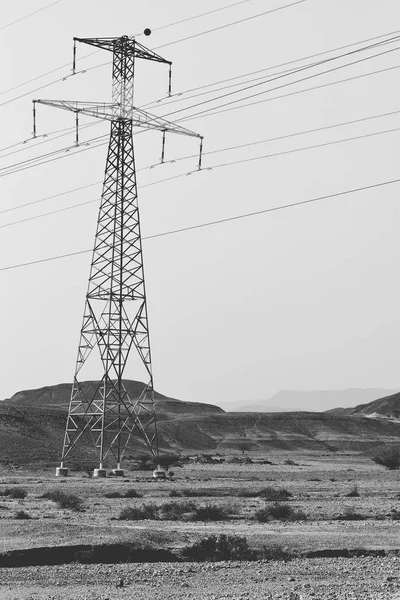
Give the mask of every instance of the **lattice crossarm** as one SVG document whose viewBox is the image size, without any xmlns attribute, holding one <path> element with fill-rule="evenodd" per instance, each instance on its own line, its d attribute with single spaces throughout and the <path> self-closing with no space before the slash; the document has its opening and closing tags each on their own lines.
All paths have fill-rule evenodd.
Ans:
<svg viewBox="0 0 400 600">
<path fill-rule="evenodd" d="M 40 104 L 72 112 L 106 120 L 111 120 L 115 119 L 115 112 L 119 107 L 113 103 L 73 101 L 59 100 L 53 100 L 35 99 L 33 102 L 34 110 L 33 108 L 34 120 L 34 134 L 36 131 L 36 104 Z"/>
<path fill-rule="evenodd" d="M 132 125 L 142 128 L 151 129 L 194 137 L 202 139 L 200 134 L 183 127 L 167 120 L 147 112 L 139 108 L 133 107 L 128 116 L 132 121 Z"/>
</svg>

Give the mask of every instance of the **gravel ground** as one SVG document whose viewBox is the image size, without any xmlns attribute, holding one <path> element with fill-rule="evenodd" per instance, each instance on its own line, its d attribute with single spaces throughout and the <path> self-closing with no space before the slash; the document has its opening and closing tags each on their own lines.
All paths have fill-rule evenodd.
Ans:
<svg viewBox="0 0 400 600">
<path fill-rule="evenodd" d="M 107 565 L 73 565 L 11 569 L 5 568 L 0 571 L 0 600 L 125 600 L 134 598 L 138 600 L 184 599 L 197 600 L 242 600 L 248 598 L 283 600 L 340 600 L 344 599 L 377 600 L 391 600 L 400 599 L 400 559 L 396 557 L 373 558 L 369 557 L 346 559 L 300 559 L 287 562 L 274 562 L 190 563 Z"/>
</svg>

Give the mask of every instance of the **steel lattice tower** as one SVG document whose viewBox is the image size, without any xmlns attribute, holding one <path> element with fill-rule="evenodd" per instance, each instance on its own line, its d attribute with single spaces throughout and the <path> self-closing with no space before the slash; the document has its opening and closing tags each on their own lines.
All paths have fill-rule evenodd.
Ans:
<svg viewBox="0 0 400 600">
<path fill-rule="evenodd" d="M 95 469 L 94 476 L 105 476 L 104 461 L 108 458 L 115 462 L 114 474 L 122 475 L 121 462 L 133 436 L 139 434 L 151 451 L 155 459 L 159 458 L 148 319 L 134 152 L 133 127 L 159 130 L 163 133 L 162 160 L 164 155 L 165 133 L 170 132 L 200 138 L 199 169 L 201 165 L 202 136 L 134 107 L 134 79 L 136 58 L 169 64 L 169 94 L 171 89 L 171 63 L 140 44 L 132 37 L 125 36 L 117 38 L 74 39 L 74 73 L 77 41 L 110 51 L 113 55 L 112 88 L 112 103 L 103 103 L 39 100 L 34 100 L 34 135 L 36 135 L 36 102 L 76 113 L 76 140 L 78 145 L 78 118 L 81 114 L 111 121 L 111 127 L 105 173 L 84 313 L 61 460 L 57 475 L 66 476 L 68 472 L 65 461 L 83 434 L 90 433 L 99 457 L 99 469 Z M 131 398 L 125 387 L 123 377 L 130 354 L 135 348 L 147 373 L 147 382 L 139 397 Z M 93 388 L 82 383 L 87 360 L 93 352 L 99 356 L 102 376 Z"/>
</svg>

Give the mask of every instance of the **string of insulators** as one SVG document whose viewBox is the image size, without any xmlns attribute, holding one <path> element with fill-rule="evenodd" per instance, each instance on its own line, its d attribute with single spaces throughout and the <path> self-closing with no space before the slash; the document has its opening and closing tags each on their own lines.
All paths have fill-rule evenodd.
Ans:
<svg viewBox="0 0 400 600">
<path fill-rule="evenodd" d="M 34 99 L 33 104 L 33 137 L 36 138 L 36 102 Z"/>
<path fill-rule="evenodd" d="M 166 132 L 165 130 L 163 131 L 162 144 L 161 162 L 162 163 L 164 163 L 165 153 L 165 146 L 166 136 Z"/>
<path fill-rule="evenodd" d="M 75 74 L 76 74 L 76 40 L 74 37 L 73 52 L 73 60 L 72 73 Z"/>
<path fill-rule="evenodd" d="M 172 63 L 169 63 L 169 83 L 168 96 L 170 97 L 172 93 Z"/>
<path fill-rule="evenodd" d="M 198 170 L 201 170 L 202 166 L 202 162 L 203 146 L 203 142 L 204 138 L 202 136 L 200 139 L 199 160 L 198 165 Z"/>
</svg>

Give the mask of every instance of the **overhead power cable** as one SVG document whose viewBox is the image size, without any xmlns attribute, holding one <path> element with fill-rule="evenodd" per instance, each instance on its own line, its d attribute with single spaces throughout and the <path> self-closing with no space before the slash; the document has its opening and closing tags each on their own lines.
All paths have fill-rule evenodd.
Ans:
<svg viewBox="0 0 400 600">
<path fill-rule="evenodd" d="M 190 17 L 171 23 L 158 27 L 152 29 L 153 32 L 162 30 L 168 28 L 200 18 L 206 16 L 232 8 L 249 2 L 254 1 L 255 0 L 239 0 L 241 1 L 206 12 Z M 141 35 L 143 34 L 138 34 Z"/>
<path fill-rule="evenodd" d="M 183 39 L 180 39 L 158 47 L 160 48 L 184 41 L 193 37 L 197 37 L 201 35 L 205 35 L 214 31 L 235 25 L 248 20 L 260 17 L 271 12 L 275 12 L 294 5 L 308 1 L 306 0 L 298 0 L 297 2 L 255 15 L 239 21 L 221 26 L 218 28 L 205 31 Z M 109 65 L 109 61 L 93 66 L 74 74 L 70 74 L 61 79 L 58 79 L 29 92 L 13 98 L 6 102 L 0 104 L 0 107 L 3 106 L 37 91 L 55 84 L 79 73 L 85 73 Z M 14 89 L 26 85 L 30 82 L 37 80 L 53 72 L 55 72 L 69 66 L 69 63 L 68 63 L 36 77 L 7 90 L 0 92 L 1 95 Z M 100 51 L 97 50 L 87 55 L 88 57 Z M 190 18 L 193 19 L 203 16 L 203 14 Z M 169 24 L 168 27 L 178 23 Z M 60 2 L 63 0 L 57 0 Z"/>
<path fill-rule="evenodd" d="M 218 27 L 189 36 L 156 47 L 152 50 L 157 50 L 163 48 L 185 41 L 208 34 L 217 31 L 239 24 L 258 18 L 262 16 L 280 11 L 294 6 L 305 2 L 308 0 L 298 0 L 289 4 L 285 5 L 256 14 L 249 17 L 240 19 L 240 20 L 222 25 Z"/>
<path fill-rule="evenodd" d="M 247 158 L 204 167 L 202 170 L 211 170 L 267 159 L 320 148 L 381 135 L 400 131 L 400 127 L 383 131 L 379 131 L 334 141 L 326 142 L 304 147 L 286 150 L 255 157 Z M 9 223 L 0 225 L 0 229 L 11 227 L 23 223 L 35 220 L 88 205 L 94 203 L 99 202 L 99 197 L 95 199 L 79 203 L 71 206 L 65 207 Z M 226 148 L 222 149 L 217 149 L 204 154 L 207 155 L 231 151 L 245 147 L 253 146 L 278 139 L 283 139 L 288 136 L 282 136 L 279 138 L 274 138 Z M 198 168 L 197 170 L 180 174 L 164 179 L 148 183 L 140 186 L 141 189 L 194 174 L 199 172 Z M 20 206 L 2 211 L 0 213 L 6 212 L 48 200 L 54 198 L 52 196 Z M 55 196 L 65 195 L 69 193 L 100 184 L 102 182 L 96 182 Z M 168 162 L 177 162 L 190 159 L 197 155 L 191 155 L 189 156 L 181 157 Z M 154 167 L 155 165 L 141 168 L 137 172 L 148 170 Z M 351 122 L 354 123 L 369 119 L 362 119 Z M 318 130 L 311 130 L 303 133 L 311 133 Z M 330 128 L 335 127 L 339 125 L 328 126 L 327 127 Z"/>
<path fill-rule="evenodd" d="M 400 30 L 396 30 L 391 32 L 370 38 L 360 40 L 356 42 L 317 53 L 275 65 L 270 66 L 265 68 L 250 72 L 237 76 L 228 78 L 211 83 L 181 91 L 173 94 L 169 97 L 164 97 L 152 102 L 146 104 L 145 107 L 162 102 L 166 105 L 168 105 L 174 102 L 174 97 L 183 95 L 187 93 L 204 89 L 225 83 L 226 83 L 275 69 L 287 66 L 310 59 L 325 55 L 337 51 L 349 48 L 361 44 L 381 39 L 389 36 L 393 36 L 400 33 Z"/>
<path fill-rule="evenodd" d="M 373 71 L 364 74 L 358 75 L 327 83 L 288 93 L 241 105 L 228 108 L 223 108 L 220 110 L 216 109 L 212 112 L 208 112 L 205 115 L 204 112 L 180 119 L 176 122 L 185 122 L 220 114 L 245 108 L 250 107 L 268 102 L 301 94 L 329 87 L 348 82 L 360 79 L 374 75 L 392 71 L 400 68 L 400 65 L 394 65 L 394 66 Z"/>
<path fill-rule="evenodd" d="M 45 10 L 63 1 L 64 0 L 57 0 L 41 8 L 23 16 L 7 24 L 0 27 L 0 31 L 1 31 L 24 20 Z"/>
<path fill-rule="evenodd" d="M 204 152 L 203 156 L 206 156 L 250 147 L 300 136 L 319 132 L 354 124 L 356 124 L 395 115 L 400 114 L 400 110 L 397 110 L 352 120 L 336 123 L 329 125 L 295 132 L 242 144 Z M 104 183 L 101 181 L 97 181 L 92 183 L 75 188 L 20 205 L 0 210 L 0 214 L 10 212 L 24 208 L 66 195 L 80 191 Z M 322 145 L 332 145 L 354 140 L 361 139 L 365 135 L 325 143 Z M 163 164 L 168 164 L 178 162 L 196 157 L 198 155 L 188 155 L 188 156 L 167 160 Z M 370 134 L 365 134 L 366 137 L 388 133 L 398 129 L 394 129 L 382 131 Z M 293 151 L 289 150 L 271 154 L 267 157 L 273 157 L 292 152 Z M 315 145 L 293 150 L 296 152 L 312 149 L 320 145 Z M 161 163 L 155 165 L 151 165 L 137 170 L 140 171 L 160 166 Z M 258 160 L 257 156 L 250 160 Z M 6 225 L 10 227 L 13 223 Z M 212 169 L 218 167 L 209 167 Z M 98 199 L 91 201 L 89 202 L 94 202 Z M 73 206 L 78 207 L 80 204 Z M 147 186 L 140 186 L 141 188 Z M 178 177 L 186 175 L 184 174 Z"/>
<path fill-rule="evenodd" d="M 46 76 L 70 66 L 71 64 L 70 62 L 62 65 L 42 74 L 32 78 L 26 81 L 7 89 L 0 92 L 0 96 L 15 90 L 28 84 L 38 80 Z M 102 50 L 96 50 L 76 59 L 76 62 L 83 60 L 101 51 Z M 46 85 L 52 85 L 61 81 L 63 81 L 75 74 L 71 73 L 72 74 L 66 76 L 61 79 L 58 79 Z M 77 73 L 77 74 L 86 72 L 83 70 Z M 17 99 L 24 96 L 20 96 L 15 99 Z M 98 67 L 94 66 L 93 69 Z"/>
<path fill-rule="evenodd" d="M 190 226 L 180 228 L 143 237 L 144 240 L 154 239 L 174 235 L 185 232 L 209 227 L 239 220 L 288 209 L 324 201 L 329 199 L 341 197 L 364 191 L 375 189 L 400 183 L 400 178 L 351 189 L 339 192 L 290 203 L 269 208 L 224 218 Z M 41 259 L 0 268 L 0 271 L 6 271 L 65 258 L 93 252 L 92 248 L 60 255 L 48 257 Z"/>
<path fill-rule="evenodd" d="M 0 154 L 0 160 L 9 156 L 25 151 L 32 150 L 32 149 L 47 143 L 52 142 L 68 135 L 75 130 L 75 126 L 53 132 L 50 134 L 46 134 L 32 138 L 26 142 L 23 147 L 8 153 L 4 154 Z M 99 125 L 102 122 L 97 121 L 89 123 L 80 126 L 80 131 Z M 28 144 L 27 142 L 33 140 L 37 140 L 34 146 Z M 54 137 L 49 138 L 48 135 L 54 135 Z M 40 138 L 48 138 L 41 141 L 40 142 Z M 20 146 L 21 142 L 13 146 Z M 59 136 L 54 134 L 59 133 Z M 86 142 L 82 142 L 81 146 L 82 145 Z"/>
<path fill-rule="evenodd" d="M 345 68 L 392 53 L 400 49 L 399 46 L 354 61 L 328 69 L 319 73 L 313 73 L 295 81 L 282 84 L 273 88 L 252 94 L 243 98 L 239 98 L 196 114 L 197 115 L 203 114 L 209 110 L 213 110 L 234 104 L 274 91 L 321 76 Z M 240 89 L 232 91 L 217 97 L 202 101 L 196 104 L 173 111 L 162 115 L 163 118 L 183 112 L 190 109 L 217 101 L 248 90 L 256 88 L 287 76 L 283 74 L 264 81 L 251 84 Z M 354 54 L 375 48 L 382 44 L 375 44 L 377 45 L 368 46 L 337 56 L 326 59 L 320 62 L 318 66 L 353 55 Z M 293 75 L 316 66 L 313 64 L 300 67 L 288 75 Z M 393 41 L 400 41 L 400 35 L 396 38 L 393 38 Z"/>
</svg>

